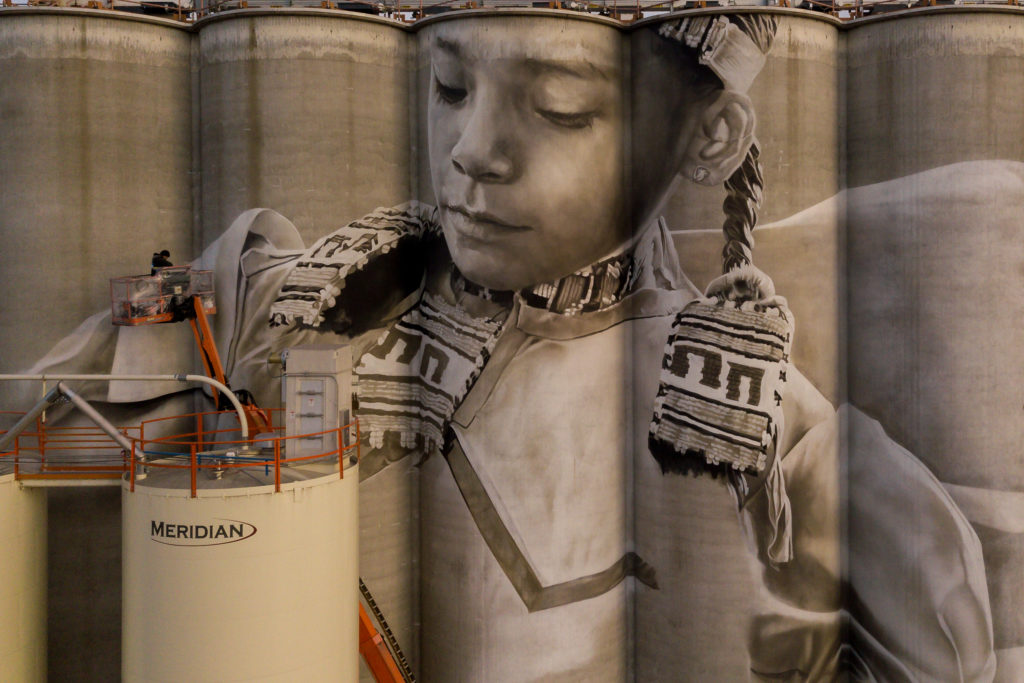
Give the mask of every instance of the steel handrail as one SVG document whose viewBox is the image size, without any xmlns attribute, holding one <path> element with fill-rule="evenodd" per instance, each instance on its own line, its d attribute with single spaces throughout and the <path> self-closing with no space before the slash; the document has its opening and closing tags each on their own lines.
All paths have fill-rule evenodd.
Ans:
<svg viewBox="0 0 1024 683">
<path fill-rule="evenodd" d="M 189 24 L 224 11 L 243 9 L 285 9 L 301 7 L 342 11 L 341 5 L 356 5 L 365 7 L 373 15 L 405 24 L 414 23 L 432 14 L 432 8 L 448 11 L 496 7 L 537 9 L 531 0 L 418 0 L 405 5 L 400 0 L 377 2 L 365 0 L 289 0 L 286 7 L 267 0 L 251 0 L 222 0 L 195 6 L 190 2 L 156 2 L 141 0 L 88 0 L 69 7 L 81 7 L 137 14 L 139 10 L 150 9 L 167 12 L 169 19 Z M 842 21 L 858 20 L 878 8 L 892 7 L 894 13 L 917 7 L 978 5 L 1020 7 L 1020 0 L 898 0 L 767 0 L 766 6 L 804 8 L 828 14 Z M 687 0 L 680 8 L 674 0 L 627 0 L 596 3 L 591 0 L 576 0 L 569 8 L 570 0 L 553 0 L 545 4 L 554 9 L 570 9 L 588 14 L 595 14 L 628 24 L 643 18 L 645 13 L 664 13 L 682 9 L 714 7 L 734 7 L 739 12 L 746 6 L 731 6 L 720 3 L 712 5 L 709 0 Z M 55 0 L 2 0 L 3 7 L 56 7 Z"/>
<path fill-rule="evenodd" d="M 243 405 L 229 387 L 218 381 L 204 375 L 185 374 L 163 375 L 128 374 L 122 375 L 100 374 L 47 374 L 0 374 L 0 381 L 40 381 L 55 380 L 59 382 L 63 380 L 74 381 L 162 381 L 195 382 L 204 383 L 225 394 L 235 409 L 239 417 L 243 440 L 248 440 L 248 426 Z"/>
<path fill-rule="evenodd" d="M 338 458 L 339 478 L 344 478 L 345 454 L 355 449 L 357 461 L 361 452 L 359 426 L 357 421 L 335 428 L 307 434 L 286 436 L 269 436 L 259 439 L 260 443 L 272 442 L 272 455 L 260 449 L 260 457 L 254 456 L 250 441 L 227 440 L 209 441 L 199 441 L 201 435 L 191 432 L 138 441 L 139 448 L 132 447 L 129 466 L 131 492 L 135 490 L 137 465 L 144 464 L 146 468 L 189 470 L 191 496 L 196 497 L 198 488 L 198 472 L 204 470 L 244 469 L 259 466 L 269 467 L 273 463 L 275 493 L 281 490 L 281 467 L 293 464 Z M 285 458 L 281 457 L 281 443 L 294 439 L 303 439 L 334 434 L 337 446 L 323 453 Z M 172 445 L 188 448 L 187 452 L 160 452 L 146 450 L 147 444 Z M 194 418 L 198 413 L 157 419 L 165 420 Z M 350 434 L 354 427 L 356 437 L 351 444 L 345 445 L 345 435 Z M 140 449 L 144 456 L 158 457 L 159 461 L 150 460 L 142 461 L 137 454 Z M 187 458 L 188 464 L 161 461 Z M 182 437 L 196 437 L 196 441 L 176 440 Z M 197 448 L 199 443 L 205 444 L 208 448 L 202 451 Z M 216 448 L 217 454 L 211 458 L 212 452 L 211 446 Z M 201 461 L 205 458 L 214 460 L 208 464 Z M 215 430 L 222 432 L 235 430 Z"/>
<path fill-rule="evenodd" d="M 14 441 L 14 449 L 0 454 L 0 462 L 10 456 L 15 464 L 15 479 L 22 480 L 76 481 L 129 476 L 129 489 L 134 492 L 138 468 L 190 470 L 190 496 L 195 497 L 199 488 L 198 473 L 203 470 L 219 470 L 274 466 L 274 492 L 281 491 L 281 468 L 291 465 L 338 458 L 339 478 L 344 478 L 345 462 L 353 450 L 358 461 L 361 450 L 361 432 L 357 419 L 349 424 L 308 434 L 264 436 L 257 442 L 271 444 L 257 451 L 252 448 L 252 440 L 211 440 L 204 437 L 214 433 L 236 432 L 237 430 L 212 430 L 199 434 L 191 432 L 146 439 L 142 437 L 143 427 L 114 428 L 122 439 L 115 439 L 107 432 L 107 441 L 95 441 L 104 431 L 86 427 L 50 427 L 38 422 L 36 432 L 22 432 Z M 48 463 L 26 459 L 24 454 L 41 449 L 22 446 L 21 437 L 34 437 L 37 444 L 45 439 L 52 451 L 123 448 L 118 454 L 86 461 L 80 458 L 70 461 L 52 457 Z M 290 440 L 333 435 L 336 446 L 323 452 L 286 458 L 282 456 L 282 444 Z M 234 410 L 209 412 L 180 415 L 144 421 L 151 424 L 161 420 L 179 420 L 219 414 L 234 414 Z M 179 446 L 177 451 L 149 451 L 146 446 Z M 25 463 L 39 464 L 39 471 L 24 472 Z M 70 433 L 70 441 L 52 435 L 56 433 Z M 354 432 L 355 438 L 346 444 L 346 435 L 351 436 Z M 187 457 L 188 463 L 173 462 Z M 26 414 L 4 411 L 14 415 Z M 140 436 L 131 436 L 134 430 Z"/>
</svg>

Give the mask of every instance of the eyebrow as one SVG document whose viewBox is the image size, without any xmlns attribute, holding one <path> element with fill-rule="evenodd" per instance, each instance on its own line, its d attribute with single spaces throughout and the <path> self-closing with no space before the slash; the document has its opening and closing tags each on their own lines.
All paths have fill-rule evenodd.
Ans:
<svg viewBox="0 0 1024 683">
<path fill-rule="evenodd" d="M 439 36 L 435 40 L 435 47 L 441 50 L 449 53 L 453 56 L 457 57 L 461 57 L 461 46 L 455 42 Z"/>
<path fill-rule="evenodd" d="M 589 60 L 583 59 L 568 61 L 558 61 L 530 58 L 525 60 L 528 67 L 532 70 L 540 72 L 554 72 L 584 79 L 597 77 L 606 80 L 610 79 L 608 73 Z"/>
<path fill-rule="evenodd" d="M 566 61 L 548 60 L 536 58 L 528 58 L 524 60 L 527 67 L 535 72 L 555 72 L 583 79 L 598 77 L 605 80 L 611 79 L 609 73 L 590 60 L 582 59 Z M 458 59 L 463 57 L 461 44 L 438 35 L 435 39 L 435 47 Z"/>
</svg>

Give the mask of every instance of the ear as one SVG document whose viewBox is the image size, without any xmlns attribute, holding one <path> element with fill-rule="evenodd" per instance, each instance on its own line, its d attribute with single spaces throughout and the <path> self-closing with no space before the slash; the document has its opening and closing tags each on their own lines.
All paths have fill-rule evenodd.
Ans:
<svg viewBox="0 0 1024 683">
<path fill-rule="evenodd" d="M 724 182 L 742 163 L 754 139 L 756 117 L 752 104 L 745 94 L 731 90 L 724 90 L 704 110 L 686 151 L 682 172 L 685 177 L 705 185 L 716 185 Z"/>
</svg>

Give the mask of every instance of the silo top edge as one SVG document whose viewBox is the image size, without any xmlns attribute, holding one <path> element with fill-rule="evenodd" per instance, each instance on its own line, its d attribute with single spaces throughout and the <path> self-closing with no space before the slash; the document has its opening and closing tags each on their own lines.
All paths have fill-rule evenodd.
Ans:
<svg viewBox="0 0 1024 683">
<path fill-rule="evenodd" d="M 762 6 L 733 6 L 687 9 L 645 18 L 623 27 L 628 30 L 638 29 L 665 21 L 677 17 L 724 14 L 733 16 L 744 14 L 768 14 L 780 16 L 790 16 L 819 21 L 841 27 L 848 23 L 826 13 L 788 7 Z"/>
<path fill-rule="evenodd" d="M 1011 14 L 1020 15 L 1024 14 L 1024 6 L 998 5 L 943 5 L 939 6 L 918 7 L 868 16 L 842 22 L 842 28 L 851 29 L 868 24 L 942 14 Z"/>
<path fill-rule="evenodd" d="M 569 10 L 536 8 L 511 8 L 503 9 L 481 8 L 482 9 L 459 10 L 436 15 L 421 19 L 410 26 L 414 30 L 436 23 L 483 17 L 557 17 L 562 19 L 580 21 L 601 24 L 618 29 L 625 28 L 622 22 L 606 17 Z"/>
<path fill-rule="evenodd" d="M 1024 14 L 1024 7 L 1003 5 L 934 6 L 906 9 L 852 19 L 843 20 L 825 13 L 786 7 L 734 6 L 686 9 L 648 17 L 629 24 L 607 17 L 568 10 L 537 8 L 486 8 L 459 10 L 432 16 L 410 23 L 370 14 L 333 9 L 294 7 L 234 9 L 209 15 L 190 23 L 167 18 L 101 9 L 78 7 L 16 6 L 0 7 L 0 17 L 40 15 L 89 17 L 138 22 L 174 28 L 185 31 L 197 30 L 208 24 L 235 19 L 264 16 L 312 16 L 374 23 L 413 33 L 424 27 L 438 23 L 484 17 L 557 17 L 562 19 L 600 24 L 628 32 L 679 17 L 708 15 L 767 14 L 790 16 L 819 21 L 846 30 L 873 23 L 940 14 Z"/>
<path fill-rule="evenodd" d="M 566 10 L 535 8 L 487 8 L 453 11 L 408 23 L 365 13 L 332 9 L 295 7 L 234 9 L 205 16 L 192 23 L 188 23 L 166 18 L 93 8 L 70 7 L 15 6 L 0 8 L 0 16 L 52 15 L 57 16 L 80 16 L 139 22 L 170 27 L 185 31 L 197 30 L 208 24 L 236 19 L 264 16 L 310 16 L 375 23 L 411 32 L 436 23 L 484 17 L 550 17 L 601 24 L 627 32 L 677 17 L 725 14 L 770 14 L 798 16 L 840 26 L 847 24 L 827 14 L 791 8 L 756 6 L 737 6 L 681 10 L 646 18 L 628 25 L 612 18 Z"/>
<path fill-rule="evenodd" d="M 609 17 L 568 10 L 537 8 L 484 8 L 453 11 L 424 18 L 412 23 L 407 23 L 388 18 L 343 10 L 289 7 L 275 8 L 248 8 L 227 11 L 204 17 L 195 22 L 194 26 L 198 28 L 209 23 L 237 18 L 260 16 L 316 16 L 372 22 L 412 32 L 436 23 L 465 20 L 486 17 L 556 17 L 562 19 L 600 24 L 627 32 L 633 29 L 651 25 L 678 17 L 725 14 L 769 14 L 797 16 L 836 25 L 843 25 L 840 20 L 824 13 L 791 8 L 755 6 L 732 6 L 726 7 L 681 10 L 646 18 L 631 24 L 627 24 Z"/>
<path fill-rule="evenodd" d="M 289 7 L 279 8 L 253 8 L 235 9 L 208 15 L 194 22 L 191 26 L 198 29 L 208 24 L 235 19 L 263 16 L 318 16 L 328 18 L 360 21 L 384 25 L 401 30 L 414 30 L 414 25 L 388 18 L 375 15 L 344 10 L 317 8 Z"/>
<path fill-rule="evenodd" d="M 521 17 L 525 16 L 552 17 L 603 24 L 614 28 L 623 29 L 628 27 L 621 22 L 610 18 L 567 10 L 535 8 L 489 8 L 458 10 L 432 16 L 409 23 L 365 13 L 342 10 L 315 8 L 283 7 L 279 8 L 250 8 L 231 10 L 206 16 L 196 21 L 193 25 L 198 28 L 210 23 L 233 19 L 260 16 L 318 16 L 330 18 L 372 22 L 415 33 L 422 27 L 440 22 L 485 17 Z"/>
<path fill-rule="evenodd" d="M 190 32 L 191 26 L 186 23 L 172 19 L 137 14 L 129 12 L 79 7 L 7 6 L 0 8 L 0 17 L 40 15 L 69 16 L 82 16 L 94 18 L 129 21 L 163 26 Z"/>
<path fill-rule="evenodd" d="M 627 32 L 637 28 L 654 25 L 664 21 L 687 16 L 693 16 L 727 14 L 731 15 L 746 14 L 768 14 L 798 16 L 806 19 L 819 20 L 829 24 L 840 26 L 844 23 L 836 18 L 820 12 L 791 8 L 760 6 L 730 6 L 711 8 L 698 8 L 674 11 L 650 17 L 628 24 L 609 17 L 566 10 L 535 8 L 485 8 L 453 11 L 421 19 L 407 26 L 414 32 L 422 27 L 441 22 L 454 21 L 483 17 L 553 17 L 601 24 Z"/>
<path fill-rule="evenodd" d="M 358 464 L 344 468 L 345 476 L 339 478 L 337 469 L 330 470 L 326 469 L 319 475 L 293 481 L 280 483 L 280 491 L 276 491 L 274 483 L 264 484 L 242 484 L 205 488 L 201 485 L 197 486 L 195 496 L 191 494 L 190 487 L 187 483 L 181 484 L 155 483 L 152 475 L 142 480 L 136 480 L 134 492 L 127 478 L 121 481 L 122 492 L 129 496 L 153 496 L 173 498 L 211 499 L 265 495 L 280 495 L 280 493 L 334 484 L 354 479 L 358 482 Z"/>
</svg>

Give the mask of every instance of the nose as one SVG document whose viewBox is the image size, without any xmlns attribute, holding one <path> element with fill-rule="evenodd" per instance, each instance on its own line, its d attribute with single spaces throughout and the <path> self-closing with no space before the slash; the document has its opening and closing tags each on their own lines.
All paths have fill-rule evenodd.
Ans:
<svg viewBox="0 0 1024 683">
<path fill-rule="evenodd" d="M 510 122 L 502 120 L 500 108 L 495 103 L 478 101 L 471 109 L 466 124 L 451 152 L 451 161 L 457 171 L 478 182 L 485 183 L 504 183 L 514 179 L 515 169 L 509 148 L 511 143 L 505 130 Z"/>
</svg>

